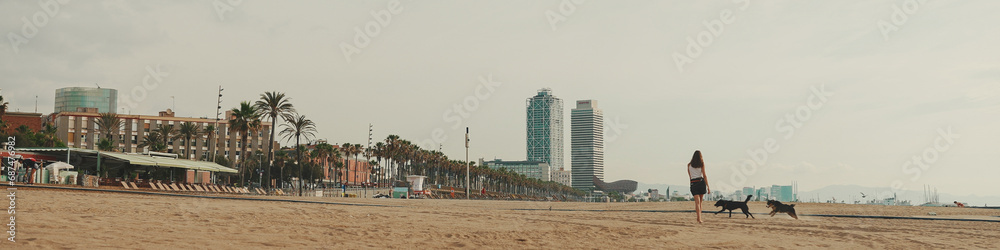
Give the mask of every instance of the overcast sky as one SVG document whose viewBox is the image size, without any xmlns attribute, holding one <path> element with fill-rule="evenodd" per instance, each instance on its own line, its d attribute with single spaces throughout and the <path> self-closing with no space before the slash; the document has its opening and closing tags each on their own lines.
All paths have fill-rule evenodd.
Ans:
<svg viewBox="0 0 1000 250">
<path fill-rule="evenodd" d="M 12 111 L 32 111 L 37 94 L 39 112 L 52 113 L 55 88 L 98 85 L 117 89 L 132 105 L 119 105 L 131 114 L 154 114 L 174 105 L 178 116 L 213 117 L 218 85 L 225 87 L 223 105 L 227 109 L 269 90 L 285 91 L 300 112 L 317 122 L 320 137 L 335 143 L 367 143 L 367 124 L 374 123 L 376 141 L 392 133 L 425 146 L 441 144 L 449 158 L 464 159 L 463 127 L 472 127 L 471 158 L 525 159 L 525 100 L 546 86 L 566 102 L 566 121 L 577 99 L 597 99 L 608 123 L 605 172 L 606 180 L 631 179 L 647 183 L 686 184 L 685 165 L 696 148 L 704 151 L 713 188 L 799 183 L 801 191 L 840 183 L 884 188 L 896 182 L 902 189 L 919 189 L 926 183 L 953 194 L 1000 195 L 1000 60 L 1000 2 L 992 1 L 733 1 L 463 1 L 245 1 L 235 6 L 223 1 L 74 1 L 45 8 L 34 1 L 0 1 L 0 30 L 5 38 L 0 49 L 0 88 Z M 771 150 L 756 168 L 746 163 L 766 144 Z M 569 168 L 569 137 L 566 133 L 566 161 Z M 434 141 L 435 129 L 443 134 Z"/>
</svg>

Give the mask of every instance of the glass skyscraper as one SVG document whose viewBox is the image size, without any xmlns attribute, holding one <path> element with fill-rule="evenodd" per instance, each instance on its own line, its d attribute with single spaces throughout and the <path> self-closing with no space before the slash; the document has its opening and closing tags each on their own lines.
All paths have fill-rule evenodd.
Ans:
<svg viewBox="0 0 1000 250">
<path fill-rule="evenodd" d="M 593 190 L 596 188 L 595 183 L 595 179 L 603 181 L 604 177 L 604 154 L 603 150 L 604 142 L 604 127 L 603 114 L 601 110 L 597 108 L 597 102 L 594 100 L 580 100 L 576 102 L 576 108 L 571 111 L 571 157 L 572 187 L 583 190 Z"/>
<path fill-rule="evenodd" d="M 117 99 L 118 95 L 117 90 L 104 88 L 76 87 L 61 88 L 56 90 L 55 99 L 55 113 L 66 112 L 76 112 L 78 108 L 97 108 L 99 113 L 116 112 L 117 106 Z"/>
<path fill-rule="evenodd" d="M 552 95 L 552 90 L 547 87 L 538 91 L 537 95 L 527 99 L 527 105 L 526 109 L 527 117 L 527 161 L 538 161 L 548 163 L 550 170 L 558 170 L 563 168 L 563 125 L 563 104 L 562 100 Z"/>
</svg>

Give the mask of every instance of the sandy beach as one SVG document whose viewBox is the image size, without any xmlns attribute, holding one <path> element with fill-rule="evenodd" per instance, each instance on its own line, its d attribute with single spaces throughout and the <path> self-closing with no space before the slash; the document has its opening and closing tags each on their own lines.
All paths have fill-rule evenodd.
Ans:
<svg viewBox="0 0 1000 250">
<path fill-rule="evenodd" d="M 692 202 L 654 203 L 587 203 L 439 200 L 400 200 L 344 198 L 272 198 L 278 200 L 296 200 L 360 204 L 356 205 L 319 204 L 278 201 L 248 201 L 101 192 L 19 188 L 17 192 L 16 242 L 3 241 L 1 249 L 117 248 L 136 249 L 165 248 L 211 248 L 232 249 L 255 248 L 478 248 L 553 249 L 608 248 L 648 249 L 709 247 L 716 248 L 915 248 L 1000 248 L 1000 222 L 846 218 L 803 216 L 798 221 L 784 214 L 769 217 L 763 202 L 752 202 L 750 206 L 757 219 L 747 219 L 737 212 L 729 219 L 728 214 L 706 215 L 706 224 L 695 223 Z M 1000 219 L 1000 209 L 901 207 L 799 203 L 796 207 L 799 214 L 914 216 L 945 218 Z M 707 201 L 705 207 L 712 212 L 718 211 Z"/>
</svg>

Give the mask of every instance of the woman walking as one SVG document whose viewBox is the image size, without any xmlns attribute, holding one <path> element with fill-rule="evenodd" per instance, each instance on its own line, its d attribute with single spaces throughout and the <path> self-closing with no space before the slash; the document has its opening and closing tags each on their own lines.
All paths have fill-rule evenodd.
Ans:
<svg viewBox="0 0 1000 250">
<path fill-rule="evenodd" d="M 696 150 L 687 168 L 690 180 L 690 190 L 695 202 L 695 208 L 698 222 L 703 224 L 702 215 L 702 206 L 703 196 L 710 193 L 710 189 L 705 172 L 704 160 L 700 151 Z"/>
</svg>

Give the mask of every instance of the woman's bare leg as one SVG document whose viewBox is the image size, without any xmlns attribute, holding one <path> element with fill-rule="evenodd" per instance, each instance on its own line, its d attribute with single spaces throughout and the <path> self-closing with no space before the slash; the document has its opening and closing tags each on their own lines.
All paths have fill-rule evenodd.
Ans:
<svg viewBox="0 0 1000 250">
<path fill-rule="evenodd" d="M 695 204 L 696 210 L 697 220 L 699 223 L 703 223 L 702 216 L 702 195 L 696 195 L 694 196 L 695 200 Z"/>
</svg>

